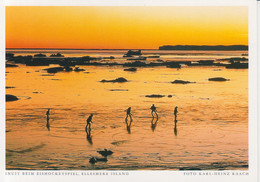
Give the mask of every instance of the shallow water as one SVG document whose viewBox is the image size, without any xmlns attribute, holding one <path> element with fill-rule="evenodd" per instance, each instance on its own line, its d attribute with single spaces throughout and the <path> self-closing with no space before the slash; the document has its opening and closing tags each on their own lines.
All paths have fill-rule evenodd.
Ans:
<svg viewBox="0 0 260 182">
<path fill-rule="evenodd" d="M 20 64 L 18 68 L 7 68 L 6 85 L 15 88 L 7 89 L 6 93 L 18 96 L 19 100 L 6 103 L 6 169 L 19 169 L 42 170 L 49 169 L 72 170 L 91 170 L 96 169 L 121 170 L 125 169 L 134 170 L 164 170 L 207 169 L 211 170 L 242 169 L 248 169 L 248 70 L 237 70 L 209 67 L 187 67 L 180 69 L 175 69 L 162 67 L 146 68 L 138 68 L 137 72 L 129 72 L 123 71 L 123 67 L 111 67 L 81 66 L 86 72 L 75 72 L 48 74 L 41 70 L 48 67 L 27 67 Z M 108 156 L 108 162 L 99 162 L 93 165 L 88 162 L 91 157 L 101 157 L 96 151 L 106 148 L 112 150 L 114 155 Z M 132 106 L 133 120 L 131 130 L 127 131 L 125 120 L 125 110 Z M 91 136 L 87 138 L 85 130 L 86 120 L 90 113 L 94 113 Z M 151 125 L 152 120 L 150 108 L 153 103 L 157 107 L 159 118 L 155 127 Z M 126 83 L 100 83 L 101 79 L 114 79 L 118 77 L 123 77 L 130 81 Z M 210 82 L 207 78 L 220 76 L 231 80 L 226 82 Z M 183 85 L 171 84 L 176 79 L 193 81 L 197 83 Z M 50 116 L 50 131 L 46 127 L 46 110 L 51 107 Z M 174 106 L 178 106 L 178 121 L 176 129 L 174 129 Z M 159 94 L 166 96 L 162 98 L 148 98 L 144 95 Z"/>
</svg>

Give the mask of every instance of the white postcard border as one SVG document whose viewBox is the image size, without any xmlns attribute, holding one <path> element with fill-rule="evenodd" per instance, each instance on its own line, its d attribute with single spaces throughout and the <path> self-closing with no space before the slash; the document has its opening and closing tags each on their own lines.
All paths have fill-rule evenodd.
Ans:
<svg viewBox="0 0 260 182">
<path fill-rule="evenodd" d="M 63 182 L 76 181 L 127 181 L 150 181 L 148 182 L 157 181 L 182 181 L 180 182 L 192 181 L 207 182 L 205 181 L 218 182 L 220 181 L 253 182 L 257 180 L 257 150 L 258 146 L 257 139 L 257 71 L 257 32 L 256 28 L 257 16 L 257 4 L 256 0 L 209 0 L 205 1 L 201 0 L 194 1 L 190 0 L 175 1 L 165 0 L 104 0 L 95 1 L 93 0 L 88 1 L 78 0 L 71 1 L 67 0 L 55 0 L 57 1 L 48 0 L 42 1 L 38 0 L 6 0 L 5 2 L 1 1 L 0 4 L 1 31 L 0 42 L 0 50 L 1 66 L 0 71 L 1 77 L 0 81 L 1 89 L 1 101 L 0 110 L 1 118 L 0 133 L 1 139 L 0 144 L 1 154 L 0 163 L 1 181 L 8 182 L 18 181 L 31 182 L 39 181 L 40 182 L 62 180 Z M 243 171 L 177 171 L 107 171 L 105 170 L 99 171 L 37 171 L 9 170 L 5 171 L 5 101 L 5 80 L 4 76 L 5 70 L 5 64 L 4 60 L 5 52 L 5 39 L 4 6 L 11 6 L 9 5 L 16 6 L 248 6 L 249 18 L 249 100 L 249 170 Z M 66 175 L 35 175 L 37 172 L 64 172 L 71 173 L 75 172 L 80 174 L 89 172 L 104 172 L 110 175 L 74 175 L 70 174 Z M 19 175 L 5 175 L 7 172 L 19 172 Z M 128 173 L 128 175 L 119 175 L 120 172 Z M 234 172 L 241 175 L 231 175 Z M 219 176 L 214 172 L 219 172 Z M 21 175 L 26 172 L 27 174 Z M 229 173 L 229 175 L 223 173 Z"/>
</svg>

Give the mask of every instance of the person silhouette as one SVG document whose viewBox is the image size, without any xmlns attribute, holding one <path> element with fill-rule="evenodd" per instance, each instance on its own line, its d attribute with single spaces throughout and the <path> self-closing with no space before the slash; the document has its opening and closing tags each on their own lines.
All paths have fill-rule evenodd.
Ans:
<svg viewBox="0 0 260 182">
<path fill-rule="evenodd" d="M 153 113 L 155 113 L 158 119 L 158 116 L 156 108 L 154 104 L 153 104 L 150 109 L 151 109 L 152 118 L 153 117 L 154 117 Z"/>
<path fill-rule="evenodd" d="M 177 117 L 178 109 L 177 111 L 178 107 L 176 106 L 174 110 L 175 120 L 177 123 Z"/>
<path fill-rule="evenodd" d="M 131 107 L 129 107 L 126 111 L 127 114 L 125 119 L 127 123 L 127 121 L 129 115 L 131 122 L 132 120 Z"/>
<path fill-rule="evenodd" d="M 50 110 L 49 108 L 46 113 L 47 119 L 48 120 L 49 120 Z"/>
<path fill-rule="evenodd" d="M 125 121 L 127 128 L 128 133 L 130 134 L 131 132 L 131 126 L 133 119 L 132 118 L 131 107 L 130 107 L 126 110 L 125 110 L 127 115 L 126 116 Z M 128 121 L 128 115 L 130 119 L 129 123 Z"/>
<path fill-rule="evenodd" d="M 48 130 L 50 130 L 50 126 L 49 121 L 50 117 L 49 119 L 50 111 L 50 109 L 48 109 L 46 113 L 47 119 L 46 117 L 47 121 L 46 126 Z"/>
<path fill-rule="evenodd" d="M 86 129 L 86 131 L 88 127 L 90 131 L 91 129 L 91 123 L 93 123 L 92 120 L 93 114 L 91 114 L 86 121 L 87 121 Z"/>
</svg>

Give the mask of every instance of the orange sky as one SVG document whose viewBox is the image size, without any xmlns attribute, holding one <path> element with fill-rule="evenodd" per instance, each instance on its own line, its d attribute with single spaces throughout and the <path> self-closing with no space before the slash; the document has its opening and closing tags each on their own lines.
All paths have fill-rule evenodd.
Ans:
<svg viewBox="0 0 260 182">
<path fill-rule="evenodd" d="M 67 48 L 90 49 L 139 49 L 156 49 L 162 45 L 228 45 L 239 44 L 248 45 L 248 11 L 247 7 L 53 7 L 42 7 L 10 6 L 6 8 L 6 48 Z"/>
</svg>

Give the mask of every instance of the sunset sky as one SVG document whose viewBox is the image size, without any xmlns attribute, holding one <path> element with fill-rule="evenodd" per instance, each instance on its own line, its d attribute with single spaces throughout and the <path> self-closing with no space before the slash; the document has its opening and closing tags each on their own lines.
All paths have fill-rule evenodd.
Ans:
<svg viewBox="0 0 260 182">
<path fill-rule="evenodd" d="M 248 45 L 248 11 L 247 7 L 96 7 L 44 7 L 8 6 L 6 9 L 6 48 L 60 48 L 95 49 L 156 49 L 160 46 L 165 45 L 230 45 L 239 44 Z"/>
</svg>

